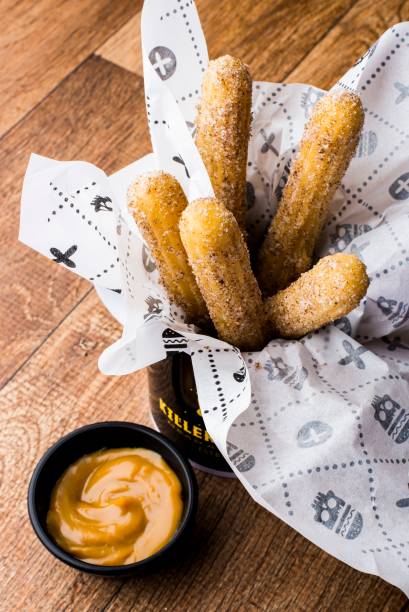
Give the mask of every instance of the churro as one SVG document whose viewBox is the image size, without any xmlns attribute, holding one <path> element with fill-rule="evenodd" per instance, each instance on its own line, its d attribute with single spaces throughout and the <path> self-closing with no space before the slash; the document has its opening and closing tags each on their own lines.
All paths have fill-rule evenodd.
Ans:
<svg viewBox="0 0 409 612">
<path fill-rule="evenodd" d="M 286 287 L 310 267 L 315 246 L 327 214 L 330 203 L 356 148 L 364 118 L 364 113 L 359 96 L 353 93 L 336 91 L 328 94 L 318 101 L 311 117 L 305 129 L 298 153 L 292 163 L 289 177 L 275 216 L 259 252 L 257 276 L 262 292 L 269 296 Z"/>
<path fill-rule="evenodd" d="M 218 200 L 209 198 L 194 201 L 183 211 L 180 223 L 181 237 L 198 284 L 204 297 L 212 320 L 221 339 L 234 345 L 243 350 L 256 350 L 263 347 L 265 340 L 265 319 L 261 294 L 256 280 L 251 269 L 248 250 L 237 222 L 233 214 Z"/>
<path fill-rule="evenodd" d="M 365 266 L 357 256 L 350 254 L 341 253 L 324 257 L 310 270 L 303 274 L 287 288 L 279 292 L 265 301 L 266 315 L 271 323 L 276 336 L 287 338 L 298 338 L 323 326 L 345 315 L 358 306 L 361 299 L 365 296 L 369 283 Z"/>
<path fill-rule="evenodd" d="M 171 300 L 183 308 L 189 320 L 199 324 L 208 321 L 207 308 L 198 287 L 181 240 L 178 227 L 181 214 L 187 205 L 187 200 L 177 180 L 172 176 L 163 172 L 151 172 L 142 175 L 130 186 L 128 193 L 128 206 L 149 247 L 158 267 L 161 280 L 166 289 Z"/>
<path fill-rule="evenodd" d="M 202 86 L 202 95 L 196 119 L 196 144 L 208 172 L 216 196 L 235 216 L 240 227 L 244 232 L 246 209 L 246 172 L 248 144 L 250 133 L 252 82 L 247 66 L 237 59 L 227 55 L 210 62 L 204 76 Z"/>
</svg>

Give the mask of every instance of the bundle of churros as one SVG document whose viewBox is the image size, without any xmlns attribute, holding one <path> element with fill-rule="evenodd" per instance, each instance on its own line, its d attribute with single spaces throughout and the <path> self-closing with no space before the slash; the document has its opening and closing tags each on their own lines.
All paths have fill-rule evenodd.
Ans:
<svg viewBox="0 0 409 612">
<path fill-rule="evenodd" d="M 238 59 L 226 56 L 210 62 L 204 76 L 196 123 L 196 143 L 211 180 L 215 197 L 188 202 L 181 187 L 174 177 L 163 172 L 152 172 L 139 176 L 129 190 L 129 207 L 157 263 L 161 280 L 171 300 L 184 309 L 187 319 L 207 331 L 214 327 L 219 338 L 247 351 L 260 350 L 272 337 L 298 338 L 347 314 L 357 306 L 366 293 L 368 282 L 365 266 L 354 254 L 338 254 L 324 257 L 313 266 L 315 248 L 332 200 L 356 148 L 363 123 L 364 114 L 359 95 L 342 91 L 328 94 L 318 101 L 307 124 L 276 213 L 257 253 L 250 259 L 245 225 L 246 209 L 246 174 L 248 143 L 250 134 L 252 81 L 247 67 Z"/>
</svg>

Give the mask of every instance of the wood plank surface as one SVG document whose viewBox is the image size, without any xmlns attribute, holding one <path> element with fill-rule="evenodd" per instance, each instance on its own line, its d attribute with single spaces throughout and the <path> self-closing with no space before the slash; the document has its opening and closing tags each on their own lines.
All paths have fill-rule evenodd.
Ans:
<svg viewBox="0 0 409 612">
<path fill-rule="evenodd" d="M 24 173 L 31 151 L 59 159 L 82 159 L 95 163 L 109 174 L 141 156 L 149 150 L 149 137 L 145 119 L 145 111 L 141 81 L 136 75 L 130 77 L 114 65 L 94 57 L 83 65 L 57 89 L 25 120 L 3 138 L 0 143 L 0 176 L 3 198 L 7 205 L 3 207 L 0 228 L 0 256 L 3 263 L 1 274 L 3 293 L 0 303 L 1 332 L 0 337 L 0 386 L 4 383 L 86 293 L 90 287 L 88 283 L 15 241 L 18 233 L 20 194 Z"/>
<path fill-rule="evenodd" d="M 260 80 L 281 81 L 321 39 L 334 24 L 345 15 L 353 5 L 355 0 L 279 0 L 273 2 L 248 0 L 225 0 L 216 4 L 211 0 L 198 0 L 197 5 L 208 45 L 210 57 L 217 57 L 227 53 L 241 57 L 251 67 L 253 79 Z"/>
<path fill-rule="evenodd" d="M 27 1 L 2 0 L 0 10 L 2 30 L 0 40 L 0 135 L 20 119 L 69 73 L 127 21 L 142 4 L 142 0 L 122 0 L 118 2 L 109 0 L 45 0 Z"/>
<path fill-rule="evenodd" d="M 390 27 L 396 23 L 409 20 L 409 0 L 358 0 L 354 7 L 340 20 L 322 40 L 287 77 L 288 82 L 306 82 L 325 89 L 330 88 L 375 41 Z"/>
<path fill-rule="evenodd" d="M 81 423 L 110 419 L 133 419 L 146 422 L 147 417 L 144 372 L 123 378 L 102 376 L 97 369 L 97 356 L 118 332 L 117 326 L 99 304 L 94 291 L 61 326 L 3 390 L 0 397 L 0 428 L 2 432 L 0 447 L 2 482 L 0 515 L 2 519 L 2 559 L 0 609 L 9 611 L 21 609 L 34 611 L 41 610 L 63 610 L 101 609 L 117 588 L 113 582 L 81 575 L 52 560 L 36 539 L 28 523 L 26 507 L 26 494 L 30 472 L 42 453 L 65 432 L 72 430 Z"/>
<path fill-rule="evenodd" d="M 349 10 L 338 18 L 316 45 L 311 48 L 306 44 L 302 46 L 303 54 L 289 43 L 286 48 L 291 48 L 291 54 L 277 46 L 275 41 L 277 34 L 273 35 L 271 29 L 266 29 L 269 38 L 266 47 L 263 43 L 263 55 L 255 55 L 251 61 L 245 54 L 245 49 L 235 42 L 236 53 L 250 64 L 254 78 L 262 80 L 277 81 L 285 79 L 289 82 L 303 82 L 312 84 L 318 87 L 329 88 L 377 39 L 386 29 L 395 23 L 409 19 L 409 0 L 359 0 Z M 140 44 L 140 12 L 97 50 L 97 54 L 114 63 L 143 77 L 143 71 Z M 203 20 L 203 26 L 206 34 L 211 58 L 230 51 L 229 45 L 223 39 L 219 45 L 213 28 L 214 22 L 219 16 L 217 11 L 210 11 L 205 0 L 196 3 Z M 292 25 L 298 33 L 303 24 L 296 21 L 297 16 L 288 15 L 288 24 L 280 19 L 281 26 L 285 29 Z M 278 65 L 266 62 L 264 56 L 279 59 Z M 287 33 L 288 40 L 295 36 L 293 31 Z M 219 11 L 223 15 L 228 13 L 223 8 Z M 271 4 L 271 10 L 275 12 L 275 5 Z M 282 64 L 283 55 L 288 56 Z M 280 32 L 280 41 L 284 40 Z M 315 35 L 319 38 L 319 30 Z"/>
<path fill-rule="evenodd" d="M 29 150 L 64 159 L 83 158 L 98 164 L 110 173 L 150 150 L 140 77 L 129 72 L 140 73 L 140 54 L 132 61 L 135 41 L 133 34 L 139 16 L 134 14 L 128 21 L 116 21 L 115 34 L 101 47 L 105 34 L 94 47 L 106 60 L 91 57 L 63 81 L 38 107 L 0 141 L 0 168 L 5 202 L 0 230 L 3 294 L 0 304 L 1 337 L 0 379 L 5 385 L 0 394 L 0 517 L 3 523 L 0 584 L 0 610 L 82 610 L 173 610 L 178 611 L 215 610 L 285 610 L 398 611 L 409 607 L 403 594 L 375 577 L 360 574 L 327 555 L 254 503 L 237 481 L 220 479 L 199 473 L 200 499 L 198 519 L 190 553 L 169 569 L 141 580 L 104 580 L 80 574 L 55 561 L 33 536 L 26 514 L 25 495 L 31 470 L 45 449 L 63 434 L 87 422 L 108 419 L 126 419 L 148 423 L 146 376 L 144 372 L 121 378 L 103 377 L 97 370 L 96 360 L 102 349 L 118 337 L 119 330 L 85 282 L 16 243 L 19 193 Z M 389 25 L 408 16 L 408 2 L 358 0 L 354 8 L 348 0 L 277 1 L 197 0 L 212 57 L 227 52 L 242 56 L 251 66 L 255 78 L 271 80 L 304 80 L 327 88 Z M 20 1 L 21 21 L 31 15 L 37 29 L 40 12 L 29 13 L 27 0 Z M 72 65 L 55 76 L 60 80 L 81 61 L 71 48 Z M 77 16 L 92 3 L 83 0 L 70 4 L 69 16 L 76 6 Z M 81 44 L 90 52 L 93 29 L 88 29 Z M 67 50 L 61 47 L 55 55 L 56 64 Z M 21 79 L 26 83 L 31 77 L 23 72 Z M 9 86 L 18 90 L 19 80 Z"/>
<path fill-rule="evenodd" d="M 222 0 L 216 3 L 212 0 L 197 0 L 196 3 L 208 46 L 209 56 L 213 58 L 227 53 L 238 56 L 250 65 L 254 79 L 278 81 L 283 79 L 321 39 L 332 26 L 347 13 L 355 0 L 277 0 L 273 2 L 266 1 L 240 0 L 239 6 L 236 0 Z M 140 44 L 140 38 L 135 36 L 135 29 L 141 17 L 137 16 L 115 36 L 110 39 L 97 51 L 106 59 L 135 72 L 142 76 L 142 66 Z M 131 60 L 135 53 L 135 47 L 138 53 L 135 59 Z"/>
<path fill-rule="evenodd" d="M 119 66 L 137 74 L 143 78 L 143 69 L 141 47 L 141 32 L 140 28 L 141 20 L 141 11 L 133 17 L 115 34 L 106 41 L 106 43 L 99 48 L 96 53 L 105 59 Z"/>
<path fill-rule="evenodd" d="M 403 595 L 377 578 L 358 573 L 327 555 L 256 504 L 237 481 L 222 479 L 199 473 L 200 505 L 196 528 L 191 539 L 190 551 L 185 558 L 176 559 L 173 566 L 148 577 L 122 581 L 83 576 L 53 559 L 37 541 L 28 523 L 25 494 L 33 466 L 47 447 L 65 433 L 84 423 L 108 419 L 121 419 L 149 423 L 144 371 L 125 377 L 105 377 L 98 372 L 96 362 L 98 354 L 118 334 L 118 327 L 100 305 L 96 295 L 92 291 L 0 393 L 1 467 L 3 488 L 1 514 L 4 521 L 2 529 L 2 552 L 3 558 L 0 593 L 0 609 L 9 610 L 25 609 L 50 611 L 59 610 L 163 610 L 188 611 L 236 610 L 238 606 L 263 610 L 330 610 L 336 604 L 339 610 L 371 611 L 376 610 L 399 610 L 405 602 Z"/>
</svg>

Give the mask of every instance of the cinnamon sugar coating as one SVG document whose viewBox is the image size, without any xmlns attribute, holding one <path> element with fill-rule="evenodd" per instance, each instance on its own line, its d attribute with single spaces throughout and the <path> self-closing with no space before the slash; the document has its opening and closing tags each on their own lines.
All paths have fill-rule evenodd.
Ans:
<svg viewBox="0 0 409 612">
<path fill-rule="evenodd" d="M 209 62 L 202 84 L 202 95 L 196 119 L 196 144 L 208 172 L 216 197 L 232 212 L 243 231 L 245 227 L 246 203 L 246 174 L 248 145 L 250 133 L 251 111 L 252 81 L 247 66 L 237 59 L 227 55 Z"/>
<path fill-rule="evenodd" d="M 328 212 L 331 201 L 352 157 L 357 145 L 364 118 L 364 113 L 359 96 L 351 92 L 338 91 L 328 94 L 318 101 L 311 117 L 305 128 L 298 153 L 292 163 L 289 177 L 275 216 L 265 238 L 258 255 L 257 276 L 261 289 L 265 295 L 272 295 L 277 291 L 286 287 L 310 267 L 315 246 Z"/>
<path fill-rule="evenodd" d="M 342 253 L 322 258 L 313 268 L 303 274 L 287 288 L 279 292 L 265 301 L 266 314 L 271 323 L 276 336 L 287 338 L 298 338 L 319 328 L 345 315 L 358 306 L 361 299 L 365 296 L 369 283 L 365 265 L 355 255 Z"/>
<path fill-rule="evenodd" d="M 194 201 L 183 211 L 180 223 L 181 237 L 197 281 L 207 305 L 212 320 L 221 339 L 234 345 L 243 350 L 256 350 L 262 348 L 266 339 L 266 325 L 261 293 L 251 268 L 248 250 L 237 222 L 232 213 L 218 200 L 209 198 Z"/>
<path fill-rule="evenodd" d="M 180 237 L 179 228 L 179 221 L 182 213 L 188 203 L 183 191 L 177 180 L 169 174 L 162 172 L 151 172 L 140 175 L 128 190 L 128 205 L 143 236 L 149 247 L 158 267 L 161 281 L 165 287 L 171 300 L 183 308 L 189 320 L 200 325 L 209 320 L 206 306 L 196 282 Z"/>
</svg>

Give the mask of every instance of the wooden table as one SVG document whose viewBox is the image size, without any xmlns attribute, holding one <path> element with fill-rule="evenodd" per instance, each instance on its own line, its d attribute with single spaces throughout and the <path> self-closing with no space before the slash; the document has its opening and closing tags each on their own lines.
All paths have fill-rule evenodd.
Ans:
<svg viewBox="0 0 409 612">
<path fill-rule="evenodd" d="M 403 594 L 379 579 L 358 573 L 327 555 L 254 503 L 238 482 L 197 473 L 200 485 L 200 510 L 189 556 L 159 574 L 136 580 L 104 580 L 80 574 L 54 560 L 36 540 L 26 516 L 26 494 L 28 479 L 36 462 L 51 443 L 80 424 L 106 419 L 129 419 L 147 423 L 147 392 L 145 371 L 121 378 L 106 378 L 97 371 L 97 358 L 103 348 L 119 336 L 120 329 L 103 308 L 88 283 L 17 243 L 20 190 L 30 151 L 61 159 L 86 159 L 111 173 L 151 150 L 144 109 L 139 33 L 141 1 L 129 0 L 2 0 L 0 7 L 2 30 L 0 41 L 0 170 L 2 191 L 1 256 L 2 298 L 0 304 L 0 383 L 1 569 L 1 611 L 73 610 L 270 610 L 408 610 L 409 606 Z M 255 79 L 272 81 L 302 81 L 328 88 L 391 24 L 409 18 L 408 0 L 197 0 L 211 57 L 228 52 L 239 56 L 250 65 Z"/>
</svg>

